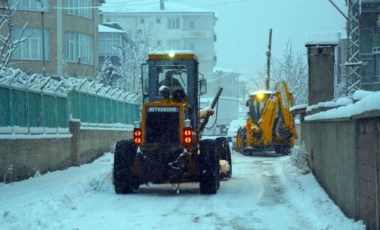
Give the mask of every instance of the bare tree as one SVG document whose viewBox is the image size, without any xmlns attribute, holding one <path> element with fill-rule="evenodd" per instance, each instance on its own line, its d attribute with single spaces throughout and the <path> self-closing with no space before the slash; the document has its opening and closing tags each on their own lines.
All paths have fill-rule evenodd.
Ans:
<svg viewBox="0 0 380 230">
<path fill-rule="evenodd" d="M 288 42 L 285 50 L 284 51 L 282 60 L 275 59 L 273 63 L 271 74 L 271 81 L 276 82 L 280 80 L 283 80 L 287 82 L 289 89 L 293 95 L 295 104 L 303 104 L 307 103 L 308 83 L 308 71 L 306 61 L 306 54 L 294 54 L 291 42 Z"/>
<path fill-rule="evenodd" d="M 21 31 L 18 35 L 16 39 L 13 33 L 13 28 L 15 24 L 13 20 L 16 12 L 17 7 L 21 0 L 10 0 L 3 3 L 2 8 L 2 12 L 0 12 L 0 31 L 2 31 L 0 34 L 0 62 L 1 60 L 0 67 L 2 68 L 6 67 L 9 63 L 15 50 L 20 43 L 28 39 L 28 36 L 24 36 L 24 32 L 29 22 L 24 22 Z"/>
<path fill-rule="evenodd" d="M 153 18 L 149 18 L 145 20 L 144 27 L 139 30 L 137 39 L 131 42 L 125 47 L 118 49 L 117 59 L 119 63 L 115 63 L 115 61 L 108 58 L 104 61 L 101 67 L 101 70 L 97 77 L 98 81 L 124 90 L 132 93 L 141 94 L 141 83 L 140 79 L 141 75 L 141 64 L 146 61 L 149 51 L 155 48 L 157 44 L 157 38 L 155 37 L 156 31 L 155 24 Z"/>
</svg>

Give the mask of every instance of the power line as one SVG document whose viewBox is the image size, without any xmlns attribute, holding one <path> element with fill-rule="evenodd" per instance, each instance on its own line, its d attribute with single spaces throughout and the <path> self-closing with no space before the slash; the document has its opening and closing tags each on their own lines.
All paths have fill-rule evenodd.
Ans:
<svg viewBox="0 0 380 230">
<path fill-rule="evenodd" d="M 159 2 L 142 2 L 138 0 L 134 0 L 136 1 L 129 1 L 127 5 L 124 1 L 122 1 L 110 2 L 108 6 L 106 2 L 104 6 L 106 7 L 109 6 L 109 7 L 128 6 L 134 7 L 139 6 L 152 6 L 157 4 Z M 253 1 L 251 0 L 235 0 L 231 1 L 227 1 L 210 4 L 207 4 L 199 7 L 219 6 L 223 6 L 227 5 L 234 4 L 242 2 Z M 190 7 L 185 7 L 179 10 L 194 8 L 189 6 Z M 169 3 L 173 3 L 177 2 L 182 1 L 184 0 L 178 0 L 176 1 L 172 1 Z"/>
</svg>

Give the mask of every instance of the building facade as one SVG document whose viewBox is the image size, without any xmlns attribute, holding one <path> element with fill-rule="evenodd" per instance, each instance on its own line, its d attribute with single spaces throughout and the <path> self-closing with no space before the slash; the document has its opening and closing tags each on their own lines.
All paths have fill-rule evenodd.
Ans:
<svg viewBox="0 0 380 230">
<path fill-rule="evenodd" d="M 361 67 L 361 83 L 363 89 L 372 90 L 380 90 L 380 0 L 361 0 L 361 13 L 359 18 L 360 40 L 360 54 L 363 64 Z"/>
<path fill-rule="evenodd" d="M 126 70 L 130 60 L 131 60 L 129 52 L 133 49 L 134 45 L 132 41 L 126 32 L 122 30 L 118 24 L 107 24 L 103 25 L 99 25 L 99 67 L 101 71 L 101 82 L 106 86 L 117 86 L 117 80 L 122 77 L 121 71 L 123 64 Z M 125 90 L 131 90 L 127 88 L 123 87 Z"/>
<path fill-rule="evenodd" d="M 149 44 L 149 49 L 154 50 L 168 50 L 172 49 L 181 50 L 193 50 L 198 57 L 200 65 L 200 72 L 207 75 L 212 73 L 216 63 L 216 58 L 214 46 L 216 40 L 215 29 L 216 17 L 214 12 L 201 9 L 190 8 L 187 6 L 180 5 L 170 2 L 166 2 L 158 0 L 145 0 L 138 4 L 132 1 L 121 4 L 120 1 L 112 0 L 108 0 L 101 6 L 103 22 L 108 23 L 117 22 L 126 31 L 133 41 L 145 40 L 143 41 Z"/>
<path fill-rule="evenodd" d="M 105 0 L 24 0 L 20 1 L 12 0 L 2 0 L 2 13 L 6 15 L 15 8 L 14 15 L 11 16 L 12 28 L 6 27 L 1 28 L 0 34 L 4 36 L 11 34 L 12 39 L 17 45 L 7 66 L 13 68 L 18 68 L 30 74 L 37 73 L 42 73 L 50 76 L 59 77 L 66 76 L 83 77 L 91 79 L 95 78 L 98 67 L 98 27 L 99 17 L 98 8 Z"/>
</svg>

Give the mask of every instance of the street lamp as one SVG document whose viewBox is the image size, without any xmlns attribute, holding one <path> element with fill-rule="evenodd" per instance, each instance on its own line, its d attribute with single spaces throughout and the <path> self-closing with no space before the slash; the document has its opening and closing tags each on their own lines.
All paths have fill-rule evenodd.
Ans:
<svg viewBox="0 0 380 230">
<path fill-rule="evenodd" d="M 44 10 L 43 1 L 45 0 L 37 0 L 35 1 L 40 2 L 41 6 L 41 26 L 42 42 L 42 73 L 44 77 L 46 73 L 45 64 L 45 45 L 44 28 Z"/>
</svg>

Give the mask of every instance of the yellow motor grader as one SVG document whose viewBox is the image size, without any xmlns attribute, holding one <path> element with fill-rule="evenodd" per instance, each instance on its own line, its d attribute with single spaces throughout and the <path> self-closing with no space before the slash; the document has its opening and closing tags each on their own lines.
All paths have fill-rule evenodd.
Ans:
<svg viewBox="0 0 380 230">
<path fill-rule="evenodd" d="M 274 150 L 278 154 L 286 155 L 290 153 L 290 149 L 294 146 L 294 141 L 297 137 L 294 119 L 289 109 L 293 106 L 293 99 L 292 95 L 289 91 L 286 82 L 277 82 L 273 91 L 265 90 L 258 91 L 251 93 L 245 105 L 249 108 L 245 126 L 244 127 L 240 127 L 237 133 L 236 140 L 236 149 L 243 154 L 249 154 L 255 151 L 261 151 Z"/>
<path fill-rule="evenodd" d="M 217 93 L 210 107 L 200 110 L 200 95 L 206 93 L 206 81 L 199 78 L 197 57 L 193 52 L 189 51 L 174 52 L 164 51 L 149 53 L 147 62 L 142 65 L 142 94 L 141 120 L 135 123 L 132 139 L 118 141 L 115 149 L 113 173 L 113 180 L 115 192 L 119 194 L 131 193 L 139 188 L 140 184 L 158 184 L 165 183 L 178 184 L 184 182 L 199 182 L 201 194 L 216 194 L 219 187 L 221 178 L 228 178 L 232 176 L 231 154 L 228 140 L 225 136 L 214 139 L 202 139 L 202 132 L 209 118 L 213 113 L 213 109 L 222 91 L 221 87 Z"/>
</svg>

